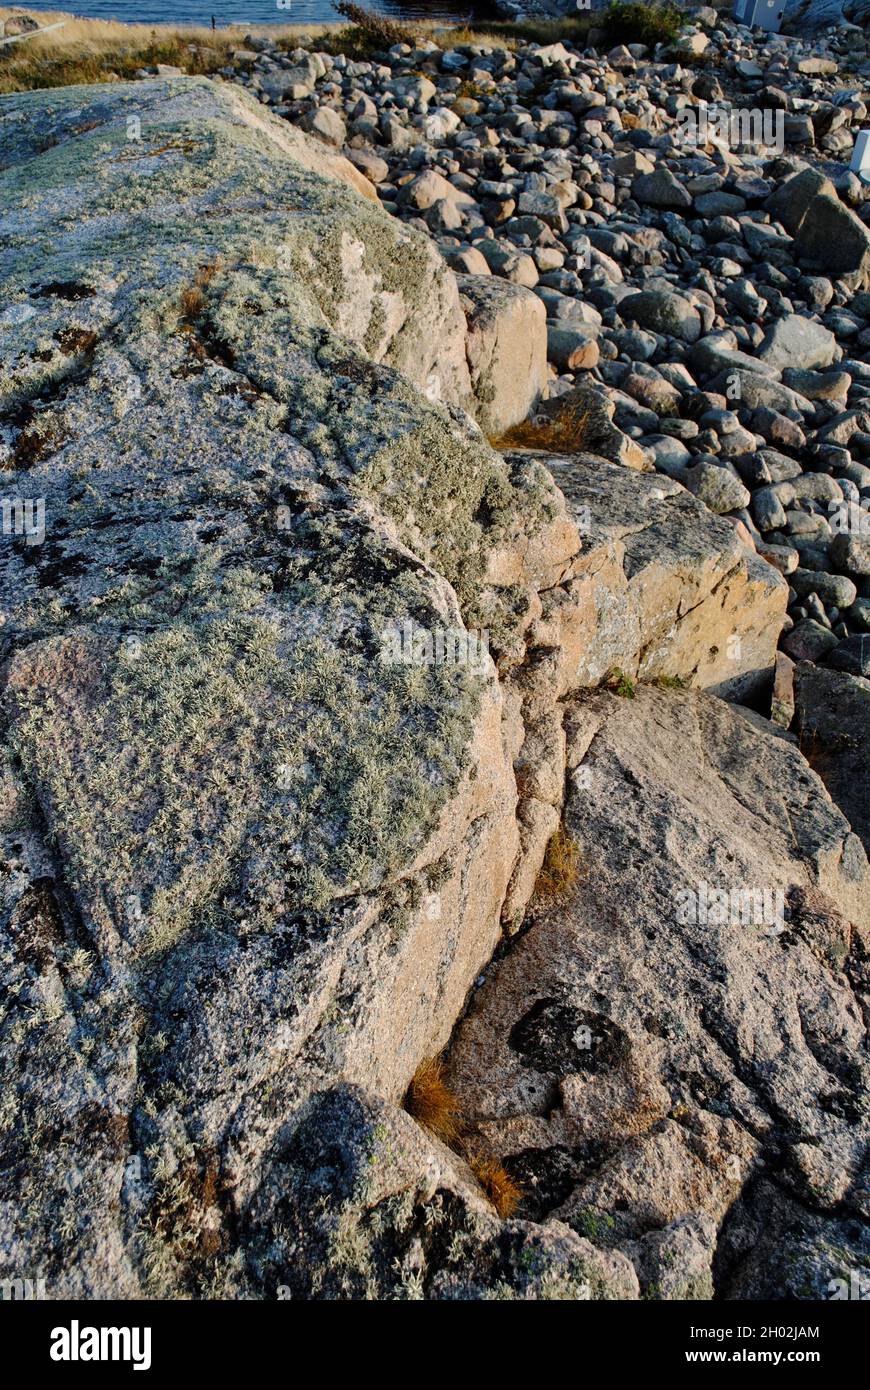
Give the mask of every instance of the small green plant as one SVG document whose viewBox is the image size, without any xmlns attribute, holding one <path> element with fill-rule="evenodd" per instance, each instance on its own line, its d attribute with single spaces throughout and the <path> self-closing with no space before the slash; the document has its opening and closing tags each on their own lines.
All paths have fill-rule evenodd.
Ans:
<svg viewBox="0 0 870 1390">
<path fill-rule="evenodd" d="M 675 39 L 686 20 L 685 14 L 672 3 L 639 3 L 634 0 L 614 0 L 600 18 L 609 43 L 617 44 L 640 43 L 652 48 L 658 43 L 671 43 Z"/>
<path fill-rule="evenodd" d="M 625 673 L 617 667 L 611 674 L 607 682 L 607 688 L 621 698 L 634 699 L 636 690 L 634 681 Z"/>
<path fill-rule="evenodd" d="M 576 1220 L 575 1226 L 579 1233 L 594 1242 L 599 1243 L 606 1240 L 607 1233 L 613 1230 L 615 1226 L 615 1219 L 608 1213 L 599 1211 L 590 1207 L 581 1209 Z"/>
<path fill-rule="evenodd" d="M 683 677 L 675 675 L 663 675 L 657 676 L 655 684 L 660 688 L 671 690 L 684 690 L 688 688 L 689 682 Z"/>
</svg>

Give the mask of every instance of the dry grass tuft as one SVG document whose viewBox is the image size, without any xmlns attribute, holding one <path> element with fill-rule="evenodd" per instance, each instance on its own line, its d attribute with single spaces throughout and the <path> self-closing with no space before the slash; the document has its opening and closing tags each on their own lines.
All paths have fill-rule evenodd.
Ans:
<svg viewBox="0 0 870 1390">
<path fill-rule="evenodd" d="M 200 316 L 205 306 L 205 299 L 204 290 L 215 276 L 224 266 L 224 260 L 219 256 L 216 260 L 200 267 L 195 275 L 193 285 L 186 288 L 182 291 L 180 302 L 182 318 L 191 323 Z"/>
<path fill-rule="evenodd" d="M 479 1143 L 468 1138 L 466 1125 L 459 1100 L 445 1083 L 442 1062 L 437 1058 L 427 1058 L 419 1065 L 406 1093 L 404 1107 L 419 1124 L 464 1158 L 499 1215 L 505 1219 L 513 1214 L 523 1197 L 523 1193 L 497 1158 Z"/>
<path fill-rule="evenodd" d="M 225 264 L 223 258 L 218 256 L 214 261 L 200 267 L 195 276 L 195 285 L 199 287 L 204 287 L 208 285 L 217 273 L 223 269 Z"/>
<path fill-rule="evenodd" d="M 201 288 L 197 285 L 184 289 L 181 295 L 181 310 L 183 318 L 187 320 L 193 320 L 198 317 L 204 307 L 204 296 Z"/>
<path fill-rule="evenodd" d="M 531 418 L 513 427 L 497 438 L 491 441 L 494 448 L 501 450 L 521 448 L 532 448 L 554 453 L 578 453 L 583 451 L 588 443 L 589 412 L 585 410 L 576 402 L 572 402 L 552 417 Z"/>
<path fill-rule="evenodd" d="M 444 1080 L 443 1066 L 437 1058 L 429 1058 L 421 1062 L 408 1088 L 404 1102 L 405 1108 L 421 1125 L 447 1145 L 454 1145 L 459 1139 L 464 1129 L 460 1103 Z"/>
<path fill-rule="evenodd" d="M 486 1195 L 502 1219 L 506 1219 L 514 1214 L 524 1195 L 521 1188 L 516 1184 L 502 1164 L 495 1156 L 478 1148 L 469 1148 L 466 1152 L 466 1159 Z"/>
<path fill-rule="evenodd" d="M 582 856 L 580 848 L 564 827 L 560 827 L 550 839 L 543 864 L 536 883 L 536 897 L 541 900 L 556 900 L 565 898 L 579 880 L 582 866 Z"/>
</svg>

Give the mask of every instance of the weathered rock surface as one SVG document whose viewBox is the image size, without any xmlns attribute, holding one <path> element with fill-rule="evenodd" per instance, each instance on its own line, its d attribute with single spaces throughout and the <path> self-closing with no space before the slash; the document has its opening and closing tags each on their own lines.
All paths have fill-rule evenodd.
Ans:
<svg viewBox="0 0 870 1390">
<path fill-rule="evenodd" d="M 639 1289 L 633 1266 L 620 1252 L 602 1251 L 560 1222 L 499 1221 L 464 1162 L 425 1132 L 403 1112 L 352 1087 L 342 1086 L 312 1098 L 287 1133 L 280 1132 L 265 1164 L 262 1184 L 244 1211 L 243 1223 L 252 1278 L 259 1295 L 273 1296 L 282 1287 L 286 1297 L 352 1299 L 636 1299 Z"/>
<path fill-rule="evenodd" d="M 1 383 L 9 494 L 44 502 L 45 538 L 4 535 L 2 562 L 7 738 L 3 975 L 13 1003 L 3 1022 L 8 1166 L 4 1171 L 3 1244 L 44 1271 L 55 1296 L 205 1288 L 222 1277 L 236 1187 L 253 1181 L 272 1133 L 307 1093 L 341 1075 L 398 1100 L 420 1058 L 443 1045 L 469 985 L 498 938 L 501 902 L 520 850 L 509 739 L 522 743 L 521 711 L 507 704 L 492 657 L 519 642 L 543 590 L 558 585 L 580 543 L 547 472 L 534 462 L 510 469 L 458 410 L 428 401 L 396 365 L 437 395 L 464 398 L 465 329 L 454 279 L 427 242 L 320 172 L 322 151 L 274 137 L 274 121 L 237 92 L 196 81 L 136 85 L 144 139 L 127 142 L 128 87 L 29 95 L 6 102 L 3 188 L 5 368 Z M 212 1195 L 188 1263 L 165 1227 L 182 1188 Z M 425 644 L 439 634 L 466 644 L 452 661 Z M 471 624 L 492 627 L 492 643 L 468 639 Z"/>
<path fill-rule="evenodd" d="M 771 678 L 776 645 L 784 617 L 787 587 L 774 569 L 742 546 L 732 525 L 715 518 L 675 480 L 657 475 L 638 475 L 590 455 L 549 457 L 548 465 L 584 538 L 576 575 L 563 592 L 545 596 L 542 624 L 568 603 L 574 608 L 572 640 L 564 646 L 566 656 L 578 662 L 567 689 L 596 685 L 615 669 L 640 680 L 671 677 L 730 698 L 741 699 L 760 692 Z"/>
<path fill-rule="evenodd" d="M 866 353 L 870 337 L 870 295 L 864 292 L 870 243 L 870 187 L 850 168 L 856 136 L 866 123 L 867 34 L 852 25 L 822 33 L 802 18 L 788 36 L 746 28 L 725 12 L 697 6 L 669 51 L 637 43 L 604 53 L 597 31 L 559 45 L 507 44 L 496 35 L 446 48 L 427 34 L 367 61 L 311 51 L 316 39 L 289 55 L 267 44 L 254 64 L 233 73 L 287 120 L 308 127 L 319 108 L 330 126 L 339 110 L 346 121 L 348 157 L 378 171 L 377 195 L 394 216 L 433 235 L 452 269 L 531 289 L 547 311 L 548 395 L 541 408 L 557 413 L 584 397 L 589 405 L 589 449 L 614 461 L 678 478 L 787 573 L 799 554 L 814 573 L 827 573 L 841 505 L 870 516 L 870 423 Z M 844 609 L 817 594 L 810 613 L 802 595 L 793 594 L 788 618 L 797 630 L 809 618 L 832 635 L 820 645 L 843 648 L 830 662 L 863 671 L 861 608 Z M 820 497 L 813 477 L 779 510 L 757 495 L 769 484 L 803 473 L 824 476 L 830 490 Z M 297 66 L 311 77 L 304 92 L 287 94 L 282 85 Z M 836 0 L 813 0 L 808 15 L 840 14 Z M 534 9 L 565 15 L 566 0 L 534 0 Z M 868 0 L 849 0 L 843 12 L 862 22 Z M 531 0 L 499 0 L 500 13 L 530 8 Z M 768 448 L 788 460 L 789 475 L 766 458 Z"/>
<path fill-rule="evenodd" d="M 525 419 L 541 397 L 547 382 L 547 335 L 545 310 L 540 300 L 525 288 L 491 277 L 462 275 L 457 277 L 468 326 L 466 349 L 474 399 L 473 412 L 484 433 L 494 438 Z"/>
<path fill-rule="evenodd" d="M 808 662 L 799 664 L 795 673 L 797 725 L 802 749 L 811 765 L 824 782 L 831 796 L 846 816 L 870 853 L 870 787 L 866 773 L 870 760 L 870 681 L 859 676 L 815 666 Z"/>
<path fill-rule="evenodd" d="M 711 65 L 691 72 L 640 45 L 583 54 L 570 45 L 463 43 L 447 51 L 427 36 L 370 60 L 280 46 L 256 34 L 230 58 L 229 82 L 159 80 L 14 97 L 0 101 L 0 465 L 7 476 L 0 538 L 4 750 L 0 777 L 0 1275 L 43 1271 L 52 1293 L 330 1298 L 824 1297 L 832 1279 L 869 1257 L 858 1221 L 868 1198 L 858 1163 L 862 1103 L 857 1005 L 867 872 L 856 840 L 796 751 L 817 759 L 830 791 L 866 835 L 864 692 L 870 672 L 867 524 L 870 512 L 868 189 L 847 169 L 856 130 L 866 123 L 870 48 L 857 30 L 795 39 L 738 29 L 729 17 L 702 8 L 675 49 Z M 523 1017 L 492 1016 L 496 1068 L 488 1116 L 527 1196 L 518 1220 L 501 1221 L 466 1164 L 395 1109 L 412 1070 L 448 1038 L 470 983 L 502 942 L 479 1001 L 509 979 Z M 681 875 L 783 891 L 782 923 L 676 918 L 673 901 Z M 550 837 L 562 824 L 568 762 L 568 828 L 597 857 L 575 901 L 526 915 Z M 749 106 L 784 117 L 784 151 L 761 132 L 691 139 L 692 122 Z M 641 690 L 633 700 L 576 691 L 613 677 L 693 686 L 751 701 L 756 709 L 727 710 L 703 696 Z M 531 410 L 557 456 L 493 454 L 481 434 L 498 435 Z"/>
<path fill-rule="evenodd" d="M 565 712 L 570 774 L 565 826 L 582 848 L 581 877 L 565 901 L 534 909 L 527 930 L 489 970 L 451 1044 L 449 1075 L 482 1135 L 529 1194 L 520 1215 L 554 1219 L 633 1260 L 646 1297 L 825 1297 L 825 1284 L 860 1258 L 865 1069 L 861 1004 L 870 913 L 870 872 L 862 846 L 794 745 L 760 719 L 703 694 L 642 688 L 632 701 L 601 690 L 571 702 Z M 761 1210 L 781 1228 L 796 1210 L 787 1262 L 761 1259 L 744 1235 Z"/>
</svg>

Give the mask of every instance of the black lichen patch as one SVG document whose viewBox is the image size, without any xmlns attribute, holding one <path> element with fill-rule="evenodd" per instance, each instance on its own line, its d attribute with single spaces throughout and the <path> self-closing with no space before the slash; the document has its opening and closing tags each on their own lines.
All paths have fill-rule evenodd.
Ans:
<svg viewBox="0 0 870 1390">
<path fill-rule="evenodd" d="M 537 1002 L 512 1029 L 509 1039 L 510 1046 L 523 1057 L 525 1064 L 541 1072 L 564 1074 L 579 1072 L 599 1073 L 614 1070 L 626 1061 L 630 1048 L 629 1040 L 623 1030 L 604 1015 L 560 1003 L 554 999 L 542 999 Z"/>
<path fill-rule="evenodd" d="M 55 960 L 57 947 L 64 942 L 63 921 L 54 891 L 53 880 L 49 877 L 42 877 L 33 880 L 23 894 L 11 926 L 11 932 L 21 958 L 25 963 L 43 971 Z"/>
<path fill-rule="evenodd" d="M 558 1145 L 544 1149 L 531 1148 L 503 1158 L 502 1163 L 523 1194 L 518 1216 L 528 1220 L 541 1221 L 553 1210 L 565 1202 L 579 1182 L 583 1180 L 595 1165 L 579 1151 L 571 1150 L 564 1146 Z"/>
<path fill-rule="evenodd" d="M 41 286 L 31 287 L 31 294 L 34 298 L 57 297 L 69 301 L 77 301 L 95 296 L 96 290 L 89 286 L 73 281 L 53 281 Z"/>
<path fill-rule="evenodd" d="M 35 567 L 37 584 L 40 589 L 62 589 L 66 580 L 85 574 L 89 567 L 85 556 L 68 553 L 62 545 L 47 538 L 40 546 L 29 546 L 23 541 L 16 544 L 16 551 L 24 565 Z"/>
<path fill-rule="evenodd" d="M 78 326 L 72 326 L 58 331 L 55 336 L 60 345 L 62 351 L 67 355 L 90 354 L 94 351 L 98 342 L 98 333 Z"/>
<path fill-rule="evenodd" d="M 18 431 L 13 443 L 10 462 L 5 466 L 14 470 L 30 468 L 56 452 L 65 441 L 57 428 L 40 419 L 39 413 L 31 402 L 24 402 L 7 415 L 3 422 Z"/>
<path fill-rule="evenodd" d="M 130 1146 L 130 1122 L 128 1116 L 111 1111 L 95 1102 L 90 1102 L 79 1110 L 76 1117 L 80 1128 L 78 1139 L 87 1147 L 89 1152 L 99 1151 L 106 1154 L 109 1158 L 117 1159 L 127 1154 Z"/>
</svg>

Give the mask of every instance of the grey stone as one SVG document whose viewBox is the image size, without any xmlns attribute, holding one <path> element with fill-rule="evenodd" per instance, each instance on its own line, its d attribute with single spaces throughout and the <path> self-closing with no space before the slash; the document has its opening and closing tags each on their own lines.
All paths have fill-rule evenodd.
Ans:
<svg viewBox="0 0 870 1390">
<path fill-rule="evenodd" d="M 870 682 L 854 674 L 820 667 L 806 662 L 796 667 L 796 711 L 801 743 L 814 770 L 823 780 L 830 794 L 870 853 L 870 784 L 865 776 L 856 776 L 856 768 L 866 768 L 870 755 Z"/>
<path fill-rule="evenodd" d="M 858 516 L 863 520 L 866 516 L 867 524 L 866 534 L 853 534 L 849 532 L 843 532 L 835 535 L 830 547 L 831 559 L 838 568 L 853 576 L 870 576 L 870 514 L 859 511 Z"/>
<path fill-rule="evenodd" d="M 697 309 L 677 293 L 662 289 L 653 289 L 628 295 L 620 301 L 620 314 L 624 320 L 633 319 L 643 327 L 678 339 L 687 343 L 695 343 L 701 334 L 701 320 Z"/>
<path fill-rule="evenodd" d="M 744 211 L 746 207 L 745 199 L 735 194 L 731 194 L 721 191 L 716 191 L 696 196 L 694 200 L 695 209 L 702 217 L 734 216 Z"/>
<path fill-rule="evenodd" d="M 549 465 L 581 533 L 583 545 L 571 591 L 579 623 L 569 688 L 598 684 L 614 667 L 637 679 L 677 678 L 731 699 L 749 698 L 759 693 L 771 676 L 776 644 L 784 617 L 786 587 L 779 574 L 741 545 L 732 526 L 713 515 L 677 482 L 658 474 L 638 475 L 586 453 L 573 458 L 551 457 Z M 545 606 L 541 642 L 566 599 L 556 594 Z M 728 639 L 739 633 L 739 651 Z"/>
<path fill-rule="evenodd" d="M 1 403 L 31 402 L 12 434 L 7 486 L 45 497 L 43 543 L 3 547 L 3 652 L 7 699 L 0 830 L 4 862 L 16 861 L 0 920 L 0 971 L 34 1026 L 19 1028 L 19 1006 L 0 1021 L 3 1094 L 23 1088 L 5 1176 L 18 1195 L 0 1209 L 0 1242 L 36 1270 L 51 1262 L 53 1296 L 248 1296 L 237 1230 L 268 1169 L 276 1134 L 311 1093 L 347 1079 L 398 1102 L 419 1060 L 442 1048 L 473 979 L 495 948 L 507 886 L 522 860 L 512 756 L 525 742 L 524 710 L 556 704 L 564 690 L 526 700 L 501 684 L 485 637 L 439 664 L 434 637 L 492 628 L 494 651 L 523 652 L 523 633 L 568 572 L 580 538 L 550 477 L 536 460 L 507 464 L 460 409 L 471 401 L 464 320 L 455 279 L 429 240 L 386 215 L 354 166 L 267 112 L 237 86 L 184 78 L 18 94 L 2 104 L 18 135 L 7 141 L 2 197 L 3 311 L 14 305 Z M 127 142 L 125 116 L 135 109 L 149 138 Z M 401 624 L 421 641 L 401 658 Z"/>
<path fill-rule="evenodd" d="M 848 608 L 854 601 L 857 593 L 855 583 L 845 575 L 824 573 L 799 567 L 790 577 L 791 586 L 799 596 L 815 592 L 826 605 L 832 604 L 840 608 Z"/>
<path fill-rule="evenodd" d="M 815 662 L 825 657 L 837 644 L 837 639 L 830 629 L 810 618 L 799 621 L 794 628 L 783 636 L 781 643 L 783 650 L 796 662 L 808 661 Z"/>
<path fill-rule="evenodd" d="M 527 417 L 540 398 L 547 381 L 547 328 L 544 307 L 532 291 L 492 277 L 462 275 L 457 278 L 468 325 L 466 350 L 475 400 L 472 412 L 486 435 L 498 436 Z"/>
<path fill-rule="evenodd" d="M 547 358 L 562 370 L 572 371 L 593 368 L 598 364 L 599 352 L 596 331 L 592 328 L 569 327 L 551 323 L 547 327 Z"/>
<path fill-rule="evenodd" d="M 279 1132 L 264 1165 L 263 1178 L 247 1206 L 243 1231 L 253 1286 L 259 1296 L 303 1299 L 364 1300 L 470 1300 L 500 1295 L 527 1301 L 558 1299 L 633 1299 L 639 1294 L 636 1272 L 625 1254 L 601 1249 L 560 1222 L 500 1221 L 466 1162 L 420 1128 L 407 1114 L 357 1087 L 341 1085 L 319 1094 Z"/>
<path fill-rule="evenodd" d="M 305 126 L 310 133 L 332 146 L 340 147 L 344 144 L 347 132 L 345 123 L 341 115 L 331 107 L 321 106 L 313 114 Z"/>
<path fill-rule="evenodd" d="M 750 493 L 738 478 L 727 469 L 714 464 L 698 461 L 685 475 L 685 484 L 693 494 L 701 499 L 714 513 L 721 514 L 747 506 L 750 501 Z"/>
<path fill-rule="evenodd" d="M 656 169 L 653 173 L 636 175 L 632 184 L 632 195 L 640 204 L 658 208 L 685 210 L 692 206 L 692 198 L 684 186 L 669 169 L 662 167 Z"/>
<path fill-rule="evenodd" d="M 849 636 L 843 639 L 827 658 L 827 665 L 856 677 L 870 677 L 870 634 L 862 633 Z"/>
<path fill-rule="evenodd" d="M 790 314 L 776 321 L 768 330 L 758 351 L 758 356 L 761 361 L 780 370 L 785 368 L 806 369 L 829 367 L 836 359 L 839 353 L 836 339 L 833 333 L 818 322 L 795 314 Z"/>
</svg>

